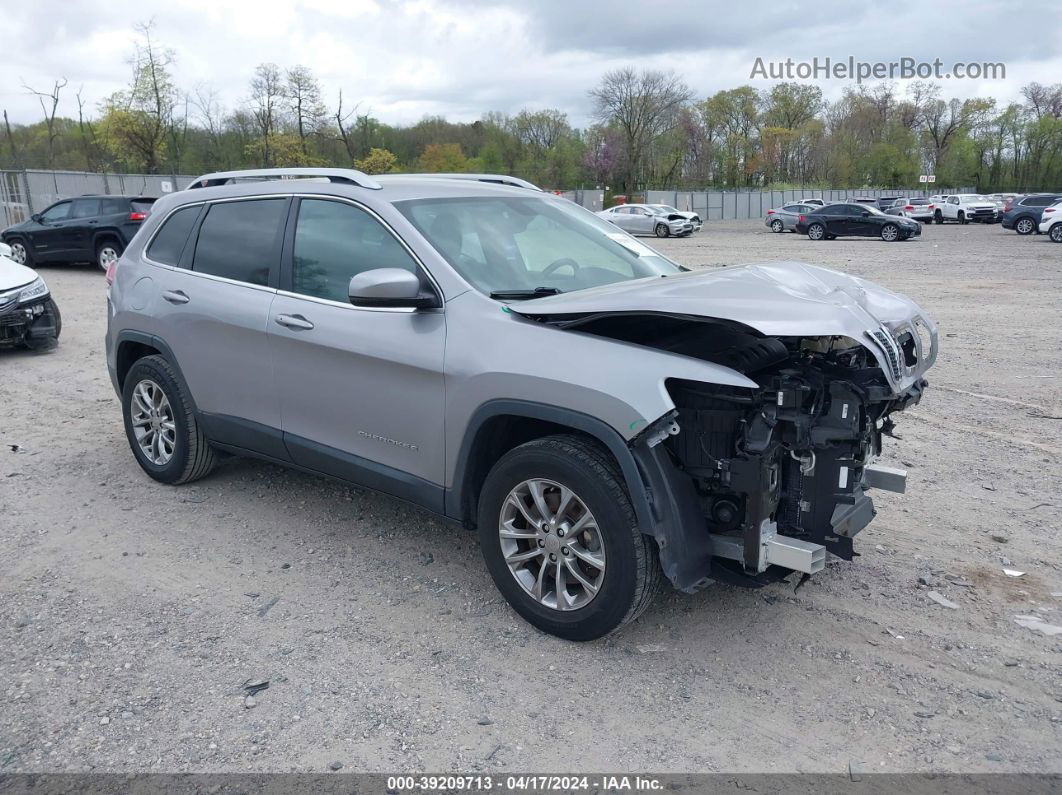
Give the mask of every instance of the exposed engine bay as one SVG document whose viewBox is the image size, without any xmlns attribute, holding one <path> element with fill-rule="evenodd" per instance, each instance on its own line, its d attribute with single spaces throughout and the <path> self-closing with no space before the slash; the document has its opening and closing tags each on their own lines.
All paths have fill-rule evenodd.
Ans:
<svg viewBox="0 0 1062 795">
<path fill-rule="evenodd" d="M 602 315 L 568 319 L 567 327 L 711 361 L 741 372 L 760 385 L 756 390 L 677 380 L 666 384 L 677 411 L 657 424 L 655 443 L 663 443 L 678 470 L 693 481 L 714 557 L 711 578 L 758 586 L 798 570 L 809 575 L 823 568 L 827 551 L 848 561 L 854 556 L 853 539 L 876 514 L 868 487 L 904 491 L 905 473 L 871 464 L 893 429 L 893 414 L 918 402 L 928 382 L 919 377 L 898 394 L 868 346 L 850 337 L 769 337 L 736 323 L 657 315 Z M 914 340 L 915 329 L 897 334 L 890 349 L 908 371 L 916 371 L 920 355 L 929 355 L 930 346 Z"/>
</svg>

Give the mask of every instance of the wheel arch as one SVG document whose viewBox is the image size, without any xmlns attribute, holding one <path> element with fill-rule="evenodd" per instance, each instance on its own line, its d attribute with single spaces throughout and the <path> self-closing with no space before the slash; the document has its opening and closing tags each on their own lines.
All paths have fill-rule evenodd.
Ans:
<svg viewBox="0 0 1062 795">
<path fill-rule="evenodd" d="M 118 333 L 115 343 L 115 386 L 120 396 L 122 392 L 126 376 L 137 360 L 152 355 L 158 355 L 164 358 L 172 368 L 180 386 L 195 412 L 198 413 L 194 397 L 189 389 L 178 362 L 170 347 L 159 337 L 135 330 L 123 330 Z"/>
<path fill-rule="evenodd" d="M 93 235 L 92 244 L 93 253 L 94 253 L 101 243 L 107 240 L 112 240 L 117 243 L 124 249 L 126 245 L 120 232 L 115 228 L 107 227 L 95 231 Z"/>
<path fill-rule="evenodd" d="M 645 484 L 631 450 L 620 434 L 600 419 L 571 409 L 518 399 L 499 399 L 486 402 L 473 412 L 465 431 L 457 454 L 453 482 L 446 493 L 445 506 L 447 515 L 470 527 L 474 527 L 479 493 L 488 472 L 500 456 L 517 446 L 533 439 L 556 434 L 569 433 L 590 438 L 602 445 L 615 460 L 623 476 L 640 524 L 646 528 L 651 522 L 652 514 L 645 491 Z"/>
</svg>

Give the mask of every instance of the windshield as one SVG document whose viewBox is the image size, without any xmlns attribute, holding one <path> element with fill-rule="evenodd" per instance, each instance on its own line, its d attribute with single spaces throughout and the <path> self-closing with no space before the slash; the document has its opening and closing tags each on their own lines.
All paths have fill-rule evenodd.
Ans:
<svg viewBox="0 0 1062 795">
<path fill-rule="evenodd" d="M 566 292 L 646 277 L 680 272 L 682 268 L 607 221 L 566 200 L 531 197 L 470 197 L 397 201 L 395 206 L 451 265 L 478 290 L 485 293 L 547 291 Z"/>
<path fill-rule="evenodd" d="M 678 213 L 679 211 L 675 208 L 669 206 L 663 205 L 649 205 L 654 209 L 660 212 L 667 213 Z"/>
</svg>

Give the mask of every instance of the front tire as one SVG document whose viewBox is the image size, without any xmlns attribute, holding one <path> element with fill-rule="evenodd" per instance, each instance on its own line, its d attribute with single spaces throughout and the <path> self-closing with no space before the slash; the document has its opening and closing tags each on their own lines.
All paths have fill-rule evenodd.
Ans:
<svg viewBox="0 0 1062 795">
<path fill-rule="evenodd" d="M 780 233 L 784 231 L 784 224 L 779 218 L 771 222 L 771 227 L 772 232 L 776 233 Z"/>
<path fill-rule="evenodd" d="M 900 229 L 894 224 L 887 224 L 881 228 L 880 234 L 881 239 L 886 242 L 894 242 L 898 240 L 900 236 Z"/>
<path fill-rule="evenodd" d="M 12 240 L 9 244 L 12 250 L 12 259 L 17 263 L 26 267 L 33 267 L 34 263 L 32 255 L 26 243 L 22 240 L 17 238 Z"/>
<path fill-rule="evenodd" d="M 1014 228 L 1019 235 L 1028 235 L 1036 231 L 1036 225 L 1032 219 L 1028 217 L 1022 217 L 1015 223 Z"/>
<path fill-rule="evenodd" d="M 191 482 L 210 474 L 216 463 L 216 456 L 196 419 L 189 396 L 185 394 L 169 362 L 161 356 L 153 355 L 138 360 L 130 369 L 123 384 L 122 405 L 126 435 L 135 458 L 147 475 L 160 482 L 175 485 Z"/>
<path fill-rule="evenodd" d="M 670 232 L 669 228 L 666 224 L 662 223 L 658 223 L 655 228 L 655 233 L 658 238 L 665 238 L 669 236 Z"/>
<path fill-rule="evenodd" d="M 968 219 L 963 211 L 959 211 L 958 216 L 958 221 L 960 225 L 965 225 L 968 223 Z"/>
<path fill-rule="evenodd" d="M 577 436 L 557 435 L 527 442 L 502 456 L 489 473 L 481 491 L 477 527 L 484 558 L 496 586 L 516 612 L 540 630 L 568 640 L 585 641 L 598 639 L 636 618 L 648 606 L 660 585 L 662 575 L 654 541 L 640 531 L 618 467 L 608 454 L 595 443 Z"/>
</svg>

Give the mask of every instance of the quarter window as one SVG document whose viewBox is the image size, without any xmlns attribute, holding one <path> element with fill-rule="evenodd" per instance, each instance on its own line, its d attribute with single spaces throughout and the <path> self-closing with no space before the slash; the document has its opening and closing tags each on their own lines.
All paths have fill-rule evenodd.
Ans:
<svg viewBox="0 0 1062 795">
<path fill-rule="evenodd" d="M 267 285 L 270 269 L 278 260 L 278 241 L 288 199 L 261 199 L 220 203 L 210 206 L 200 228 L 192 266 L 194 271 L 252 284 Z"/>
<path fill-rule="evenodd" d="M 200 212 L 200 206 L 181 208 L 167 218 L 147 249 L 147 256 L 154 261 L 173 266 L 179 265 L 184 248 L 190 232 Z"/>
<path fill-rule="evenodd" d="M 301 294 L 345 303 L 349 301 L 349 283 L 352 277 L 365 271 L 381 268 L 398 268 L 417 273 L 417 263 L 396 238 L 370 214 L 350 204 L 327 200 L 303 199 L 300 204 L 295 234 L 292 267 L 292 290 Z"/>
</svg>

